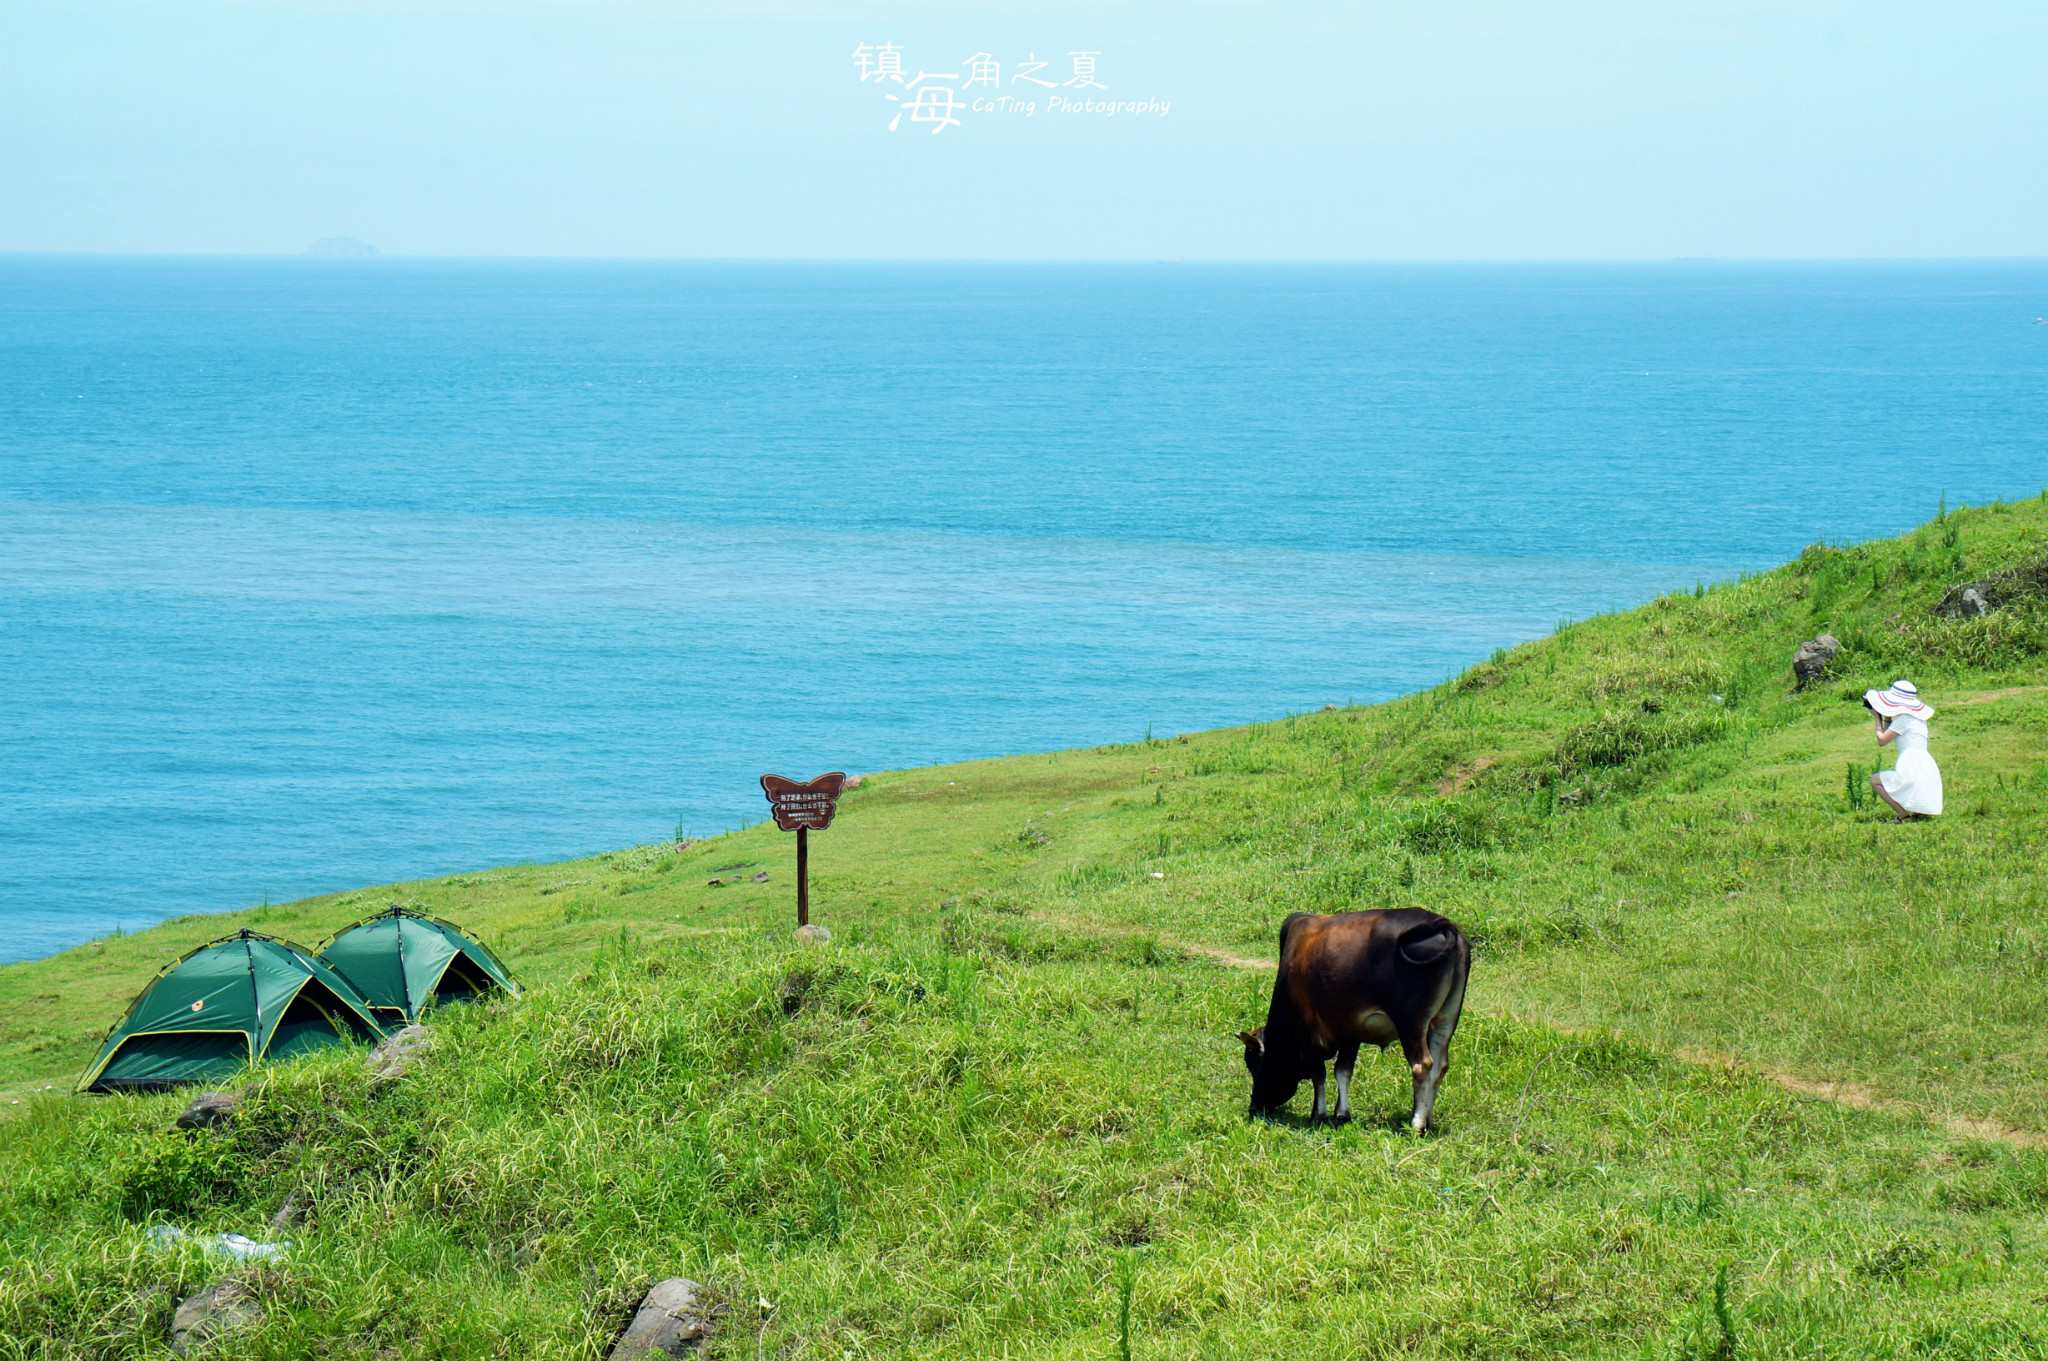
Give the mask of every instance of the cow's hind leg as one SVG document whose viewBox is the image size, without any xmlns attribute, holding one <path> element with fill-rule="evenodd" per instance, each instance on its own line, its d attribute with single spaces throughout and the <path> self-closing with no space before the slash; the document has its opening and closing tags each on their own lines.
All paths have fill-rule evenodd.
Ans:
<svg viewBox="0 0 2048 1361">
<path fill-rule="evenodd" d="M 1337 1092 L 1337 1104 L 1334 1116 L 1335 1120 L 1342 1121 L 1349 1119 L 1351 1115 L 1349 1091 L 1359 1047 L 1355 1045 L 1339 1051 L 1334 1067 Z"/>
<path fill-rule="evenodd" d="M 1325 1098 L 1326 1080 L 1324 1065 L 1319 1060 L 1314 1066 L 1310 1079 L 1313 1091 L 1312 1119 L 1322 1119 L 1326 1113 L 1326 1102 Z"/>
<path fill-rule="evenodd" d="M 1413 1128 L 1419 1132 L 1428 1126 L 1437 1094 L 1447 1067 L 1449 1047 L 1461 1016 L 1463 996 L 1469 969 L 1469 957 L 1462 945 L 1456 973 L 1444 998 L 1426 1027 L 1424 1048 L 1429 1060 L 1415 1082 L 1415 1105 L 1412 1120 Z"/>
<path fill-rule="evenodd" d="M 1414 1100 L 1411 1117 L 1411 1125 L 1418 1133 L 1427 1126 L 1427 1114 L 1425 1104 L 1425 1092 L 1433 1091 L 1432 1071 L 1436 1063 L 1428 1048 L 1428 1024 L 1412 1027 L 1397 1021 L 1396 1028 L 1404 1058 L 1410 1067 Z"/>
</svg>

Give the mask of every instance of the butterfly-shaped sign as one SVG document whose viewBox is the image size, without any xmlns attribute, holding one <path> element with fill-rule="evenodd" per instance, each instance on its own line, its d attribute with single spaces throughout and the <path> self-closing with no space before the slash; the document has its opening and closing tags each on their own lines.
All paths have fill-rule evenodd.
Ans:
<svg viewBox="0 0 2048 1361">
<path fill-rule="evenodd" d="M 823 830 L 829 826 L 847 777 L 844 772 L 831 772 L 802 784 L 778 775 L 765 774 L 760 777 L 760 783 L 770 803 L 777 826 L 784 831 L 807 829 Z"/>
</svg>

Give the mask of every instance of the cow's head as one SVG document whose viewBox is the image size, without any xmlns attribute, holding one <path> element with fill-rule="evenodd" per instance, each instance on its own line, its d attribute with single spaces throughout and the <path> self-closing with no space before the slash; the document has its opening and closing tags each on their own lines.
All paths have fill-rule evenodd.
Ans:
<svg viewBox="0 0 2048 1361">
<path fill-rule="evenodd" d="M 1237 1037 L 1244 1043 L 1246 1066 L 1252 1078 L 1250 1114 L 1256 1116 L 1268 1114 L 1283 1106 L 1293 1097 L 1301 1082 L 1301 1075 L 1280 1055 L 1268 1053 L 1264 1026 L 1253 1032 L 1239 1032 Z"/>
</svg>

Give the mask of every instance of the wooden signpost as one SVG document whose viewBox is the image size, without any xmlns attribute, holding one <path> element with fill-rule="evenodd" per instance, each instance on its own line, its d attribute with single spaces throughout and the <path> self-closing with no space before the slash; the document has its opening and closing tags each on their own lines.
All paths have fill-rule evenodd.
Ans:
<svg viewBox="0 0 2048 1361">
<path fill-rule="evenodd" d="M 771 807 L 777 827 L 797 832 L 797 911 L 799 928 L 808 927 L 807 836 L 810 829 L 824 830 L 829 826 L 848 775 L 843 772 L 831 772 L 804 784 L 771 774 L 760 776 L 760 783 Z"/>
</svg>

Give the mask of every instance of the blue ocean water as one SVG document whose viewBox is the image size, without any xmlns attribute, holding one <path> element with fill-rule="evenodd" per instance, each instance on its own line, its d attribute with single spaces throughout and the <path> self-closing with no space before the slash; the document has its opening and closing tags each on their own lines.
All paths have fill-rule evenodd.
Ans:
<svg viewBox="0 0 2048 1361">
<path fill-rule="evenodd" d="M 176 914 L 710 831 L 759 818 L 758 774 L 887 768 L 1192 730 L 1403 692 L 1571 618 L 1784 559 L 1808 542 L 1900 531 L 1950 502 L 2036 494 L 2047 481 L 2048 263 L 1319 266 L 517 263 L 6 257 L 0 266 L 0 960 L 33 957 Z"/>
</svg>

